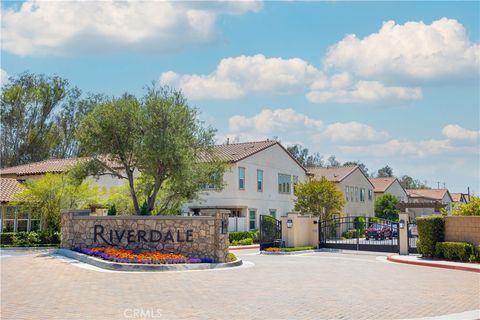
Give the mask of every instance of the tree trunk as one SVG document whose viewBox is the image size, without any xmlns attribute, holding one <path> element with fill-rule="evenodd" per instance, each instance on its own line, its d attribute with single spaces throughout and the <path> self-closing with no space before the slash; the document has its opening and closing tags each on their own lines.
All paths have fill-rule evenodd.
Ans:
<svg viewBox="0 0 480 320">
<path fill-rule="evenodd" d="M 136 215 L 140 215 L 141 213 L 140 207 L 138 203 L 138 200 L 136 194 L 134 185 L 134 181 L 133 172 L 128 168 L 126 168 L 126 172 L 129 183 L 130 191 L 132 197 L 134 208 L 136 212 Z"/>
</svg>

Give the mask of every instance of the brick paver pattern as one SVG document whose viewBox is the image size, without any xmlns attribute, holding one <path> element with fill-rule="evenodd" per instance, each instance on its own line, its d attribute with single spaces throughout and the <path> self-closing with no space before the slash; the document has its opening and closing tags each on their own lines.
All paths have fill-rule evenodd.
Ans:
<svg viewBox="0 0 480 320">
<path fill-rule="evenodd" d="M 374 256 L 367 256 L 326 253 L 315 253 L 298 256 L 278 256 L 248 255 L 244 252 L 238 252 L 241 259 L 255 263 L 254 267 L 217 271 L 205 271 L 166 273 L 130 273 L 102 272 L 80 268 L 58 258 L 45 254 L 12 256 L 1 258 L 1 319 L 270 319 L 404 319 L 435 316 L 480 309 L 480 275 L 475 273 L 381 262 Z"/>
</svg>

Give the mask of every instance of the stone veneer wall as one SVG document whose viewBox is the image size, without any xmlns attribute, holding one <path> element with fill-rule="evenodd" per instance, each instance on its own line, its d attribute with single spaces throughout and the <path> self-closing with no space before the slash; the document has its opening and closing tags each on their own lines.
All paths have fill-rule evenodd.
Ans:
<svg viewBox="0 0 480 320">
<path fill-rule="evenodd" d="M 211 258 L 218 262 L 227 262 L 229 240 L 228 239 L 228 211 L 217 210 L 214 216 L 194 216 L 190 217 L 184 216 L 91 216 L 83 210 L 62 210 L 61 217 L 61 247 L 69 249 L 76 247 L 106 247 L 111 246 L 128 249 L 136 249 L 148 251 L 158 251 L 182 254 L 196 258 Z M 125 230 L 120 242 L 114 241 L 112 245 L 104 241 L 97 235 L 96 242 L 94 235 L 95 230 L 100 231 L 98 226 L 96 230 L 95 225 L 104 227 L 104 239 L 110 240 L 110 230 L 112 230 L 113 239 L 117 239 L 115 229 L 119 235 Z M 157 242 L 145 241 L 138 236 L 139 230 L 148 240 L 151 230 L 161 231 L 163 240 Z M 169 230 L 174 240 L 165 239 Z M 128 237 L 129 231 L 134 236 Z M 224 225 L 222 230 L 222 220 Z M 192 242 L 187 242 L 187 238 Z"/>
<path fill-rule="evenodd" d="M 480 216 L 447 216 L 445 219 L 445 241 L 458 242 L 462 241 L 471 243 L 476 245 L 480 245 Z"/>
</svg>

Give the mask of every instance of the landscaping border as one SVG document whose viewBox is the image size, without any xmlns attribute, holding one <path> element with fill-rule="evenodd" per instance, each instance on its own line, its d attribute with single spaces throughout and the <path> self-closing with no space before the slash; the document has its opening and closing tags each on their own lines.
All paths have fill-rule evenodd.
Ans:
<svg viewBox="0 0 480 320">
<path fill-rule="evenodd" d="M 204 270 L 235 267 L 242 266 L 243 262 L 240 258 L 233 262 L 221 263 L 203 263 L 181 264 L 145 264 L 125 263 L 121 263 L 108 261 L 84 254 L 67 249 L 57 249 L 52 253 L 60 255 L 86 263 L 103 269 L 115 271 L 144 272 L 149 271 L 153 272 L 172 271 Z"/>
<path fill-rule="evenodd" d="M 297 255 L 301 254 L 318 252 L 318 249 L 310 249 L 308 250 L 302 250 L 286 252 L 282 251 L 274 251 L 272 252 L 263 250 L 259 253 L 266 255 Z"/>
<path fill-rule="evenodd" d="M 456 270 L 472 272 L 480 273 L 480 269 L 478 268 L 471 267 L 467 266 L 463 266 L 450 264 L 442 263 L 443 261 L 421 261 L 402 259 L 397 255 L 392 255 L 387 257 L 387 260 L 391 262 L 398 263 L 414 265 L 419 266 L 423 266 L 440 268 Z M 444 261 L 446 262 L 451 262 L 449 261 Z"/>
</svg>

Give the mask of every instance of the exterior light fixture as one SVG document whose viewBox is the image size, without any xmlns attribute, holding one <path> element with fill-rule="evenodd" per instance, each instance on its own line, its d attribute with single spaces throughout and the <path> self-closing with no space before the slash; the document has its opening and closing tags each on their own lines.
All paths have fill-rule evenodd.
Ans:
<svg viewBox="0 0 480 320">
<path fill-rule="evenodd" d="M 293 220 L 292 219 L 288 219 L 287 222 L 287 228 L 292 228 L 293 224 Z"/>
</svg>

